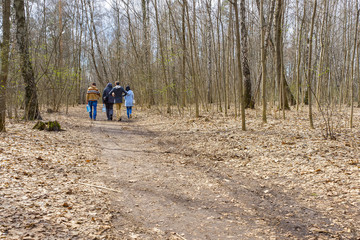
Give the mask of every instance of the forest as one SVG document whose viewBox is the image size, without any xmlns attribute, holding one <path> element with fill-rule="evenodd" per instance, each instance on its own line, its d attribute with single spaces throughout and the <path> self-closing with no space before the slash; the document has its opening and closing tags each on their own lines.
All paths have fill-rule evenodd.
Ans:
<svg viewBox="0 0 360 240">
<path fill-rule="evenodd" d="M 2 4 L 2 43 L 1 112 L 2 126 L 6 114 L 10 118 L 21 118 L 18 109 L 25 109 L 27 119 L 37 118 L 40 110 L 58 111 L 62 108 L 84 103 L 86 90 L 91 82 L 97 82 L 102 89 L 109 82 L 120 81 L 122 85 L 130 85 L 137 91 L 138 103 L 142 106 L 166 106 L 166 113 L 177 112 L 181 115 L 191 107 L 196 117 L 205 111 L 219 111 L 227 115 L 230 108 L 236 117 L 241 115 L 242 129 L 246 129 L 245 119 L 246 108 L 262 108 L 262 120 L 265 124 L 269 110 L 275 108 L 282 111 L 285 119 L 287 109 L 298 110 L 300 106 L 309 106 L 309 126 L 314 127 L 312 116 L 313 107 L 323 112 L 325 123 L 330 112 L 351 106 L 348 116 L 348 125 L 352 129 L 353 109 L 359 102 L 359 79 L 358 20 L 358 1 L 340 0 L 326 1 L 272 0 L 240 1 L 207 0 L 195 1 L 153 0 L 129 1 L 123 0 L 25 1 L 14 1 L 13 5 L 4 0 Z"/>
<path fill-rule="evenodd" d="M 307 239 L 359 239 L 360 209 L 360 79 L 359 2 L 354 0 L 53 0 L 0 0 L 0 179 L 0 238 L 11 239 Z M 89 121 L 85 107 L 87 89 L 94 82 L 102 93 L 106 84 L 118 82 L 123 86 L 130 86 L 135 95 L 134 118 L 119 122 L 105 122 L 99 101 L 97 121 Z M 61 131 L 55 132 L 33 130 L 37 120 L 55 120 L 61 124 Z"/>
</svg>

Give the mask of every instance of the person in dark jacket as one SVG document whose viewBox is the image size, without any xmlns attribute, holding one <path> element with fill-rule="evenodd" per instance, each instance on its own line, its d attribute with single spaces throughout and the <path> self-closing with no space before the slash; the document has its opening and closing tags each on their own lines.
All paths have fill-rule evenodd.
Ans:
<svg viewBox="0 0 360 240">
<path fill-rule="evenodd" d="M 115 84 L 115 87 L 108 93 L 111 94 L 114 98 L 114 103 L 116 112 L 116 116 L 118 121 L 121 121 L 121 108 L 123 96 L 124 96 L 127 94 L 123 87 L 120 86 L 120 82 L 117 81 Z"/>
<path fill-rule="evenodd" d="M 114 98 L 110 92 L 111 91 L 113 87 L 112 88 L 112 83 L 108 83 L 104 90 L 103 91 L 103 103 L 105 104 L 106 110 L 107 120 L 110 121 L 113 119 L 113 112 Z"/>
</svg>

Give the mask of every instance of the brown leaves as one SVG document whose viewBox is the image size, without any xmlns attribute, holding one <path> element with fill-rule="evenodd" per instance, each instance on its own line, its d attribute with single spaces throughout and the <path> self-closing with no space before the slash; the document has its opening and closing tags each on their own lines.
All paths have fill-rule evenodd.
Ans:
<svg viewBox="0 0 360 240">
<path fill-rule="evenodd" d="M 106 209 L 97 210 L 96 206 L 108 204 L 106 196 L 97 190 L 93 190 L 77 184 L 78 180 L 86 181 L 86 177 L 98 171 L 97 167 L 89 162 L 96 164 L 97 160 L 91 134 L 78 128 L 74 129 L 69 124 L 72 118 L 64 117 L 62 121 L 69 131 L 57 132 L 37 131 L 31 129 L 32 122 L 26 123 L 8 124 L 8 132 L 1 135 L 0 148 L 0 238 L 11 239 L 47 239 L 52 238 L 61 239 L 78 238 L 85 239 L 104 238 L 109 232 L 99 232 L 99 228 L 107 228 L 111 227 L 108 217 L 104 218 L 104 214 L 109 215 Z M 92 211 L 101 219 L 94 223 L 88 213 Z M 79 161 L 78 156 L 83 156 L 84 161 Z"/>
<path fill-rule="evenodd" d="M 152 115 L 148 118 L 155 123 L 162 121 L 161 125 L 153 124 L 151 130 L 163 133 L 159 138 L 163 142 L 172 142 L 172 148 L 177 150 L 177 155 L 172 159 L 181 159 L 180 162 L 199 167 L 199 161 L 207 168 L 215 171 L 219 174 L 244 175 L 251 177 L 270 186 L 277 186 L 285 192 L 295 196 L 298 203 L 316 209 L 329 215 L 333 222 L 345 228 L 349 228 L 353 225 L 360 225 L 359 212 L 360 197 L 359 192 L 360 180 L 359 176 L 360 160 L 360 134 L 359 129 L 348 130 L 342 128 L 342 133 L 338 135 L 336 141 L 330 141 L 324 140 L 320 129 L 311 130 L 308 126 L 308 119 L 300 116 L 306 116 L 306 112 L 287 111 L 287 120 L 277 119 L 269 115 L 267 124 L 263 125 L 256 110 L 247 110 L 247 127 L 249 131 L 241 131 L 239 120 L 231 117 L 227 118 L 220 114 L 209 113 L 202 118 L 185 121 L 182 117 L 177 118 L 173 116 L 169 119 Z M 355 115 L 359 122 L 359 111 Z M 158 148 L 169 148 L 166 144 Z M 207 117 L 211 121 L 204 121 Z M 331 208 L 331 214 L 327 211 Z M 346 238 L 352 236 L 347 234 Z M 212 161 L 219 159 L 222 161 Z M 347 214 L 342 213 L 346 210 Z"/>
</svg>

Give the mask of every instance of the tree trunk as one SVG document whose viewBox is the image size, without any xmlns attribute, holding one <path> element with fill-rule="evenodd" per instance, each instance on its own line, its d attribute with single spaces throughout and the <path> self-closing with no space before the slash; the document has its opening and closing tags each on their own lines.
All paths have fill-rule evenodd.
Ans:
<svg viewBox="0 0 360 240">
<path fill-rule="evenodd" d="M 358 40 L 357 53 L 357 57 L 356 70 L 357 74 L 356 75 L 358 79 L 358 94 L 357 105 L 358 103 L 357 107 L 360 108 L 360 43 Z"/>
<path fill-rule="evenodd" d="M 299 109 L 300 99 L 300 83 L 301 85 L 300 78 L 300 73 L 301 55 L 301 50 L 302 36 L 302 32 L 306 14 L 306 4 L 305 6 L 306 1 L 304 1 L 304 6 L 302 19 L 300 29 L 298 36 L 298 52 L 297 67 L 296 84 L 297 84 L 296 88 L 297 94 L 296 93 L 297 99 L 296 101 L 297 105 L 296 107 L 298 112 Z"/>
<path fill-rule="evenodd" d="M 317 4 L 317 0 L 314 0 L 314 7 L 312 17 L 311 26 L 309 36 L 309 40 L 308 49 L 309 47 L 308 54 L 308 67 L 307 71 L 308 89 L 308 96 L 309 112 L 309 116 L 310 126 L 313 130 L 314 128 L 312 113 L 312 96 L 313 92 L 312 87 L 312 75 L 311 70 L 312 52 L 312 48 L 313 32 L 315 19 L 316 13 Z"/>
<path fill-rule="evenodd" d="M 22 75 L 24 79 L 25 85 L 25 120 L 30 120 L 41 119 L 39 110 L 37 92 L 35 80 L 34 73 L 30 59 L 29 49 L 29 45 L 27 27 L 25 20 L 25 15 L 24 0 L 15 0 L 14 3 L 15 14 L 17 25 L 16 34 L 17 42 L 20 54 L 21 69 Z"/>
<path fill-rule="evenodd" d="M 95 51 L 94 44 L 94 40 L 92 24 L 92 16 L 90 16 L 90 20 L 91 26 L 88 25 L 88 26 L 90 41 L 90 53 L 91 57 L 98 80 L 102 85 L 106 85 L 106 83 L 103 79 L 100 73 L 97 62 L 96 61 Z M 90 15 L 92 15 L 91 4 L 89 0 L 87 5 L 88 5 L 90 13 Z M 89 18 L 87 20 L 87 21 L 89 25 Z M 88 18 L 88 16 L 89 15 L 86 15 L 87 17 Z M 85 6 L 86 8 L 86 5 Z"/>
<path fill-rule="evenodd" d="M 243 90 L 242 68 L 241 65 L 241 43 L 240 34 L 239 27 L 240 29 L 239 16 L 238 9 L 237 0 L 233 0 L 233 4 L 235 15 L 235 26 L 236 32 L 235 30 L 236 38 L 236 50 L 238 70 L 239 83 L 240 89 L 239 87 L 240 96 L 241 112 L 242 126 L 242 130 L 245 131 L 246 130 L 245 117 L 245 104 Z"/>
<path fill-rule="evenodd" d="M 105 88 L 106 84 L 106 81 L 109 79 L 108 76 L 107 72 L 104 57 L 101 48 L 95 24 L 94 19 L 94 10 L 92 5 L 91 4 L 90 0 L 88 0 L 89 8 L 90 12 L 90 16 L 91 24 L 94 36 L 95 44 L 96 44 L 100 59 L 103 69 L 104 74 L 106 79 L 100 82 L 101 83 L 104 85 Z"/>
<path fill-rule="evenodd" d="M 151 46 L 149 34 L 149 15 L 148 11 L 149 7 L 149 0 L 142 0 L 141 3 L 142 15 L 143 35 L 144 41 L 143 45 L 144 51 L 144 59 L 143 59 L 145 67 L 146 83 L 146 90 L 147 94 L 148 108 L 155 104 L 155 98 L 153 90 L 154 86 L 153 85 L 153 80 L 151 66 Z M 129 22 L 130 20 L 130 14 L 129 16 Z"/>
<path fill-rule="evenodd" d="M 181 72 L 182 77 L 181 84 L 181 106 L 184 107 L 186 106 L 186 58 L 187 54 L 186 41 L 186 22 L 185 18 L 186 14 L 186 2 L 187 1 L 183 0 L 182 9 L 182 39 L 182 53 Z"/>
<path fill-rule="evenodd" d="M 162 36 L 160 29 L 159 16 L 158 11 L 157 0 L 154 0 L 155 15 L 157 32 L 158 36 L 158 40 L 160 49 L 161 65 L 162 70 L 163 74 L 164 82 L 166 91 L 165 95 L 167 106 L 167 113 L 170 114 L 171 114 L 170 98 L 170 86 L 168 82 L 168 80 L 165 62 L 166 61 L 165 59 L 163 47 Z"/>
<path fill-rule="evenodd" d="M 355 34 L 354 40 L 353 53 L 351 63 L 351 77 L 350 81 L 351 81 L 350 95 L 351 99 L 350 100 L 351 104 L 350 121 L 350 128 L 354 127 L 353 126 L 353 117 L 354 99 L 354 65 L 356 50 L 357 43 L 358 27 L 359 15 L 358 2 L 356 2 L 357 15 L 356 18 Z"/>
<path fill-rule="evenodd" d="M 191 64 L 190 69 L 191 73 L 191 77 L 193 84 L 194 91 L 195 111 L 195 117 L 197 118 L 200 116 L 199 111 L 198 91 L 198 88 L 197 79 L 195 75 L 195 70 L 194 51 L 194 44 L 193 37 L 191 29 L 190 18 L 189 13 L 189 9 L 188 5 L 187 0 L 184 0 L 183 4 L 185 4 L 186 9 L 187 23 L 189 31 L 188 30 L 189 35 L 190 55 Z"/>
<path fill-rule="evenodd" d="M 283 64 L 282 59 L 283 59 L 282 54 L 282 43 L 283 39 L 282 35 L 282 31 L 283 9 L 283 0 L 277 0 L 277 9 L 275 19 L 276 24 L 275 27 L 275 33 L 276 55 L 276 80 L 278 84 L 279 88 L 279 109 L 286 108 L 284 109 L 289 109 L 289 106 L 286 95 L 286 90 L 285 81 L 282 70 L 283 69 L 282 64 Z"/>
<path fill-rule="evenodd" d="M 2 18 L 3 28 L 3 34 L 1 54 L 1 65 L 0 88 L 0 132 L 5 132 L 6 130 L 5 124 L 6 114 L 6 91 L 7 81 L 9 69 L 9 61 L 10 39 L 10 0 L 3 0 L 2 6 L 3 14 Z"/>
<path fill-rule="evenodd" d="M 206 7 L 208 16 L 207 29 L 207 34 L 206 38 L 207 44 L 207 102 L 210 104 L 214 103 L 213 102 L 212 89 L 213 82 L 212 77 L 212 40 L 211 36 L 212 28 L 211 7 L 212 1 L 210 0 L 210 2 L 207 1 L 206 3 Z"/>
<path fill-rule="evenodd" d="M 245 22 L 246 18 L 245 13 L 246 13 L 245 4 L 245 0 L 240 0 L 240 4 L 241 26 L 241 41 L 242 59 L 242 63 L 244 79 L 244 95 L 245 107 L 247 108 L 251 108 L 253 109 L 255 104 L 254 99 L 252 96 L 252 88 L 250 72 L 250 68 L 248 62 L 248 35 L 246 26 Z"/>
<path fill-rule="evenodd" d="M 266 94 L 266 70 L 267 72 L 266 65 L 266 58 L 265 39 L 265 21 L 264 17 L 263 4 L 264 0 L 260 0 L 260 15 L 260 19 L 261 25 L 260 23 L 261 29 L 261 66 L 262 72 L 261 70 L 262 88 L 262 103 L 263 107 L 262 116 L 262 121 L 263 123 L 267 123 L 267 116 L 266 111 L 267 107 Z"/>
</svg>

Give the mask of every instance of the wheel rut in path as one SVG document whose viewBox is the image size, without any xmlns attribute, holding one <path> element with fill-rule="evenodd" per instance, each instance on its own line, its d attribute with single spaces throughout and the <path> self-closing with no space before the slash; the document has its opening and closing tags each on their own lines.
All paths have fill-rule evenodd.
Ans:
<svg viewBox="0 0 360 240">
<path fill-rule="evenodd" d="M 119 123 L 99 121 L 93 124 L 93 131 L 101 148 L 101 157 L 105 164 L 105 168 L 96 176 L 109 188 L 115 189 L 121 193 L 114 192 L 110 193 L 114 215 L 113 224 L 120 239 L 133 236 L 143 239 L 267 239 L 274 236 L 278 239 L 297 238 L 301 239 L 311 235 L 309 228 L 312 224 L 330 221 L 313 210 L 306 211 L 300 206 L 294 208 L 295 203 L 288 197 L 284 197 L 281 192 L 275 194 L 276 188 L 272 189 L 272 198 L 262 192 L 265 190 L 250 179 L 244 179 L 240 176 L 234 176 L 231 180 L 206 164 L 187 165 L 182 162 L 199 162 L 200 160 L 193 161 L 196 156 L 182 156 L 181 161 L 178 155 L 163 150 L 154 139 L 163 134 L 148 130 L 147 125 L 140 122 L 123 122 Z M 285 218 L 279 215 L 291 212 L 296 216 Z M 312 218 L 313 223 L 303 223 Z M 282 200 L 275 199 L 278 195 Z"/>
</svg>

